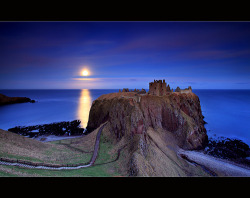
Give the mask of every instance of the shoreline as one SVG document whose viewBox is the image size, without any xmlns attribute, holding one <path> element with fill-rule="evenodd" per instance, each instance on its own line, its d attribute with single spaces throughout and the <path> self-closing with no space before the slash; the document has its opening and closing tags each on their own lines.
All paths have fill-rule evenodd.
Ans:
<svg viewBox="0 0 250 198">
<path fill-rule="evenodd" d="M 176 152 L 178 156 L 186 160 L 196 166 L 198 165 L 199 166 L 203 167 L 213 176 L 225 177 L 229 176 L 234 177 L 250 177 L 250 167 L 242 163 L 237 163 L 233 161 L 225 159 L 218 158 L 208 154 L 205 154 L 204 151 L 186 150 L 179 148 Z M 42 142 L 49 142 L 67 139 L 79 138 L 85 136 L 84 133 L 83 135 L 67 136 L 44 135 L 32 139 Z M 45 140 L 41 140 L 42 138 L 46 138 Z M 214 175 L 211 174 L 215 173 Z"/>
<path fill-rule="evenodd" d="M 82 121 L 78 120 L 72 120 L 74 121 L 69 121 L 55 122 L 47 124 L 40 125 L 24 126 L 16 126 L 12 128 L 9 128 L 8 131 L 21 135 L 31 138 L 36 138 L 41 139 L 38 137 L 42 137 L 45 138 L 50 135 L 52 135 L 60 137 L 75 136 L 79 136 L 84 134 L 86 130 L 87 129 L 81 128 L 79 127 Z"/>
<path fill-rule="evenodd" d="M 243 164 L 238 164 L 225 159 L 217 158 L 199 151 L 191 151 L 180 149 L 177 152 L 178 155 L 184 159 L 185 159 L 186 157 L 187 161 L 194 162 L 201 166 L 203 166 L 214 172 L 220 177 L 228 176 L 239 177 L 250 177 L 250 167 L 248 167 Z"/>
</svg>

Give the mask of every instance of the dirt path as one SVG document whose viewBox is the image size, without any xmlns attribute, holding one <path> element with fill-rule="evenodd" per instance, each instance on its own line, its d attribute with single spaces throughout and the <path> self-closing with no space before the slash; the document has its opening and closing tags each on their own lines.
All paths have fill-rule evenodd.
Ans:
<svg viewBox="0 0 250 198">
<path fill-rule="evenodd" d="M 97 157 L 99 148 L 100 139 L 101 133 L 104 127 L 107 123 L 107 121 L 105 124 L 102 124 L 104 125 L 100 128 L 96 137 L 96 140 L 93 154 L 89 164 L 93 165 Z"/>
<path fill-rule="evenodd" d="M 179 155 L 183 158 L 188 160 L 189 161 L 197 163 L 199 165 L 201 165 L 214 172 L 218 175 L 221 176 L 233 176 L 246 177 L 250 177 L 250 169 L 246 167 L 246 168 L 238 166 L 238 165 L 229 162 L 229 161 L 217 158 L 211 156 L 200 152 L 194 151 L 189 151 L 181 149 L 178 152 Z"/>
<path fill-rule="evenodd" d="M 33 163 L 26 161 L 14 160 L 0 159 L 0 164 L 5 165 L 9 165 L 23 167 L 29 168 L 44 169 L 55 170 L 72 169 L 76 169 L 88 167 L 92 166 L 95 162 L 96 159 L 98 155 L 99 145 L 100 141 L 101 133 L 104 127 L 107 123 L 106 123 L 102 125 L 97 134 L 95 144 L 94 151 L 91 159 L 88 164 L 81 164 L 77 166 L 59 165 L 61 166 L 56 165 L 46 164 L 38 165 L 40 164 Z"/>
</svg>

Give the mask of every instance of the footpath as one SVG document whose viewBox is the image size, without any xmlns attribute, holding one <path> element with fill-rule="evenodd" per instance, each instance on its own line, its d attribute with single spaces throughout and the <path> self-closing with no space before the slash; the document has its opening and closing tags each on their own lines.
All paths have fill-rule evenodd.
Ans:
<svg viewBox="0 0 250 198">
<path fill-rule="evenodd" d="M 93 165 L 98 155 L 99 145 L 100 141 L 101 133 L 104 127 L 107 123 L 106 123 L 102 125 L 99 130 L 96 137 L 95 145 L 92 157 L 90 161 L 86 164 L 70 165 L 55 165 L 42 163 L 34 163 L 26 161 L 20 160 L 12 160 L 8 159 L 0 158 L 0 165 L 7 165 L 23 167 L 28 168 L 40 169 L 57 170 L 62 170 L 77 169 L 89 167 Z"/>
</svg>

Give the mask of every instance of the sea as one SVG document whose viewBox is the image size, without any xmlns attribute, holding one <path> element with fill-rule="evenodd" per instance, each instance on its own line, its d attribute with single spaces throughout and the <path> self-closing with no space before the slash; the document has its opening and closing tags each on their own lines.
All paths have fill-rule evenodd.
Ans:
<svg viewBox="0 0 250 198">
<path fill-rule="evenodd" d="M 23 103 L 0 106 L 0 128 L 5 130 L 17 126 L 28 126 L 42 124 L 46 124 L 54 122 L 81 120 L 81 126 L 85 128 L 87 125 L 90 107 L 93 101 L 101 95 L 120 91 L 117 89 L 60 89 L 56 90 L 46 89 L 35 90 L 29 89 L 25 90 L 23 89 L 15 90 L 0 90 L 0 93 L 8 96 L 17 97 L 28 97 L 37 101 L 34 103 Z M 221 137 L 235 138 L 241 140 L 250 146 L 250 90 L 231 90 L 193 89 L 193 91 L 199 98 L 204 119 L 207 123 L 205 126 L 207 130 L 208 137 L 214 138 Z"/>
</svg>

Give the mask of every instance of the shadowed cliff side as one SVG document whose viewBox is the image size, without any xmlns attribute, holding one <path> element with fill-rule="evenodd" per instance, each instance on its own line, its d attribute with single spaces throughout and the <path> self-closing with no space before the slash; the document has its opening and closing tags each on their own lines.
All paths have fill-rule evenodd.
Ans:
<svg viewBox="0 0 250 198">
<path fill-rule="evenodd" d="M 124 92 L 120 93 L 112 93 L 103 95 L 94 101 L 90 111 L 87 129 L 88 133 L 99 127 L 101 123 L 109 121 L 104 132 L 118 149 L 123 146 L 127 145 L 124 151 L 124 160 L 122 166 L 127 167 L 128 175 L 151 176 L 180 176 L 204 175 L 208 174 L 200 168 L 194 167 L 189 164 L 177 156 L 176 152 L 179 147 L 190 150 L 195 149 L 202 149 L 207 141 L 207 136 L 200 105 L 199 97 L 192 93 L 170 93 L 164 96 L 156 96 L 145 94 L 140 95 L 132 92 Z"/>
</svg>

